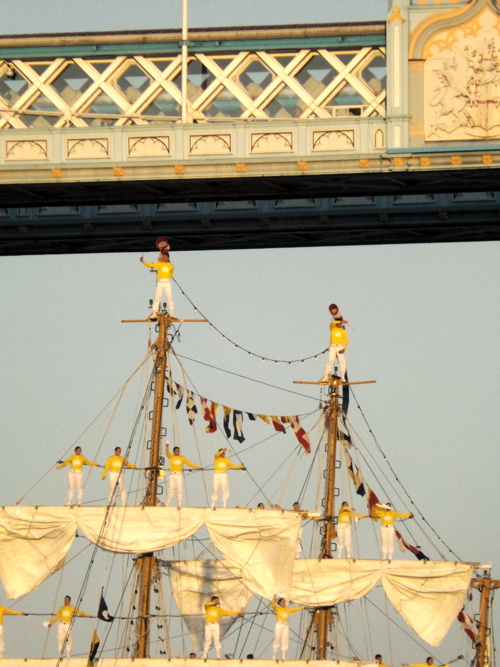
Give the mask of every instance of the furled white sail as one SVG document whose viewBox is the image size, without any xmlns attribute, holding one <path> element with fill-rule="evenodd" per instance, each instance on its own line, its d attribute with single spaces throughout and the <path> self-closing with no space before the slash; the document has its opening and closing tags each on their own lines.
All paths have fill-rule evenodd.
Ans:
<svg viewBox="0 0 500 667">
<path fill-rule="evenodd" d="M 462 607 L 475 568 L 467 563 L 426 561 L 385 561 L 363 560 L 349 561 L 340 559 L 330 560 L 297 559 L 295 563 L 291 599 L 302 604 L 320 606 L 344 602 L 364 596 L 380 582 L 393 605 L 405 620 L 420 637 L 432 646 L 439 645 Z"/>
<path fill-rule="evenodd" d="M 291 585 L 293 566 L 293 554 L 301 522 L 300 513 L 276 510 L 260 511 L 241 509 L 233 509 L 142 507 L 90 507 L 86 508 L 54 507 L 0 507 L 0 575 L 8 598 L 14 598 L 32 591 L 48 577 L 60 568 L 78 530 L 92 542 L 105 549 L 120 553 L 143 553 L 165 549 L 186 539 L 204 525 L 221 553 L 242 570 L 245 580 L 251 581 L 256 592 L 270 598 L 276 590 L 288 591 Z"/>
<path fill-rule="evenodd" d="M 168 563 L 169 574 L 173 595 L 180 613 L 192 639 L 194 648 L 197 652 L 203 648 L 204 624 L 204 605 L 214 594 L 220 598 L 222 608 L 233 611 L 244 610 L 253 595 L 252 591 L 245 585 L 242 572 L 239 568 L 231 567 L 227 561 L 203 560 L 172 562 Z M 237 616 L 222 616 L 221 621 L 221 636 L 223 637 L 236 620 Z"/>
<path fill-rule="evenodd" d="M 294 569 L 293 582 L 289 600 L 311 606 L 328 606 L 356 599 L 366 595 L 380 583 L 394 606 L 411 628 L 424 640 L 432 646 L 438 646 L 448 631 L 463 604 L 475 568 L 470 564 L 453 562 L 389 561 L 362 560 L 350 561 L 339 559 L 296 559 Z M 231 594 L 236 597 L 238 586 L 242 596 L 252 587 L 243 577 L 238 581 L 237 575 L 239 570 L 224 564 L 235 577 Z M 216 561 L 203 561 L 204 583 L 207 593 L 211 590 L 209 578 L 211 570 L 216 567 Z M 180 589 L 173 595 L 180 595 L 184 584 L 180 575 L 171 583 Z M 181 565 L 176 564 L 179 573 L 184 571 Z M 218 585 L 215 578 L 212 583 L 212 588 Z M 185 585 L 190 585 L 188 577 Z"/>
</svg>

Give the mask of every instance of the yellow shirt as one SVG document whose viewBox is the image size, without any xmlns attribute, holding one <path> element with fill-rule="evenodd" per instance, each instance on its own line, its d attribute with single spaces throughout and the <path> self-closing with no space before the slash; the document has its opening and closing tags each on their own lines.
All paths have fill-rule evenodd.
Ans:
<svg viewBox="0 0 500 667">
<path fill-rule="evenodd" d="M 221 616 L 230 615 L 238 615 L 242 612 L 236 611 L 237 612 L 221 609 L 219 605 L 214 604 L 214 603 L 210 601 L 205 603 L 205 619 L 206 623 L 216 623 L 220 621 Z"/>
<path fill-rule="evenodd" d="M 276 613 L 276 618 L 278 622 L 287 623 L 289 615 L 302 610 L 306 607 L 302 606 L 296 607 L 291 608 L 283 607 L 277 604 L 273 601 L 271 601 L 271 605 L 273 609 L 274 609 Z"/>
<path fill-rule="evenodd" d="M 71 469 L 74 470 L 81 471 L 84 465 L 94 466 L 98 466 L 98 463 L 88 461 L 83 455 L 71 455 L 67 460 L 57 467 L 57 470 L 69 464 Z"/>
<path fill-rule="evenodd" d="M 348 346 L 349 342 L 348 335 L 345 329 L 339 326 L 336 326 L 337 322 L 333 321 L 330 325 L 330 345 L 339 345 L 345 348 Z"/>
<path fill-rule="evenodd" d="M 382 525 L 386 526 L 390 525 L 394 525 L 395 519 L 411 517 L 411 513 L 399 513 L 393 510 L 384 510 L 381 515 L 381 519 Z"/>
<path fill-rule="evenodd" d="M 351 519 L 362 518 L 368 515 L 359 515 L 354 513 L 351 507 L 339 510 L 338 520 L 339 524 L 349 524 Z"/>
<path fill-rule="evenodd" d="M 15 615 L 24 615 L 23 612 L 15 611 L 10 609 L 3 606 L 0 606 L 0 625 L 3 625 L 4 618 L 4 614 Z"/>
<path fill-rule="evenodd" d="M 143 264 L 147 266 L 156 270 L 158 279 L 162 279 L 163 280 L 167 279 L 171 279 L 174 273 L 174 267 L 172 263 L 168 262 L 159 262 L 149 263 L 141 260 Z"/>
<path fill-rule="evenodd" d="M 186 465 L 192 468 L 200 470 L 200 467 L 192 463 L 186 458 L 184 456 L 171 454 L 167 446 L 166 453 L 169 460 L 169 464 L 170 472 L 183 472 L 183 466 Z"/>
<path fill-rule="evenodd" d="M 56 615 L 53 620 L 49 622 L 49 627 L 57 621 L 65 623 L 70 623 L 74 615 L 79 616 L 91 618 L 91 615 L 81 611 L 75 607 L 71 605 L 63 605 L 58 611 Z"/>
<path fill-rule="evenodd" d="M 214 466 L 215 472 L 227 472 L 227 468 L 236 469 L 240 469 L 244 467 L 243 464 L 235 465 L 227 458 L 221 454 L 217 453 L 214 458 Z"/>
<path fill-rule="evenodd" d="M 115 472 L 120 472 L 124 466 L 133 469 L 137 469 L 136 466 L 128 462 L 124 457 L 116 455 L 112 455 L 107 459 L 104 471 L 101 477 L 103 480 L 106 476 L 108 471 Z"/>
</svg>

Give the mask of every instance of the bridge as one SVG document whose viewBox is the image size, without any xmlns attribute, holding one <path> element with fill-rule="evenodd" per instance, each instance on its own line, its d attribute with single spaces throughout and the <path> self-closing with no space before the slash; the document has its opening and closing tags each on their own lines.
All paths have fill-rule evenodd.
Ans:
<svg viewBox="0 0 500 667">
<path fill-rule="evenodd" d="M 495 240 L 500 238 L 498 183 L 500 159 L 500 10 L 496 0 L 390 0 L 387 18 L 381 22 L 245 28 L 208 29 L 60 35 L 0 36 L 0 255 L 85 252 L 142 251 L 159 235 L 167 235 L 177 250 L 293 246 Z"/>
</svg>

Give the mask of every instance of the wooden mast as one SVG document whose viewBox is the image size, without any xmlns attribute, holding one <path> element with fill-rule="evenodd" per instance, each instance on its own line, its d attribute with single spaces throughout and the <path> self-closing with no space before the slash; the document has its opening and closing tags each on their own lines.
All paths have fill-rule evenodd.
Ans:
<svg viewBox="0 0 500 667">
<path fill-rule="evenodd" d="M 500 588 L 500 580 L 491 579 L 489 571 L 484 571 L 483 576 L 479 578 L 476 578 L 471 581 L 471 587 L 475 588 L 480 591 L 480 605 L 479 620 L 477 626 L 479 640 L 476 647 L 475 667 L 488 667 L 491 663 L 491 657 L 489 654 L 489 644 L 488 640 L 489 634 L 489 612 L 491 604 L 491 592 Z"/>
<path fill-rule="evenodd" d="M 329 398 L 325 413 L 325 419 L 328 426 L 327 459 L 324 499 L 324 520 L 323 535 L 320 552 L 320 559 L 332 559 L 332 541 L 337 535 L 334 523 L 335 509 L 335 483 L 338 415 L 339 411 L 339 388 L 340 382 L 337 378 L 330 383 L 329 392 Z M 330 608 L 319 608 L 316 612 L 317 635 L 316 658 L 322 660 L 327 660 L 328 636 L 328 630 L 332 623 L 332 614 Z"/>
<path fill-rule="evenodd" d="M 155 506 L 157 501 L 157 495 L 159 468 L 163 404 L 165 389 L 165 382 L 167 355 L 170 346 L 167 335 L 168 329 L 171 324 L 169 316 L 159 313 L 158 318 L 159 333 L 155 345 L 154 376 L 154 402 L 149 465 L 150 469 L 146 492 L 143 503 L 146 506 Z M 140 555 L 136 563 L 139 573 L 139 596 L 138 607 L 139 615 L 136 630 L 136 641 L 134 647 L 134 658 L 149 658 L 150 608 L 151 586 L 153 580 L 157 574 L 157 560 L 153 552 Z"/>
<path fill-rule="evenodd" d="M 145 506 L 155 506 L 157 502 L 158 479 L 160 470 L 162 419 L 167 361 L 167 354 L 170 348 L 168 337 L 168 330 L 173 322 L 206 322 L 206 319 L 181 319 L 173 318 L 164 313 L 158 313 L 158 337 L 154 344 L 155 353 L 154 366 L 154 402 L 152 424 L 148 482 L 143 504 Z M 138 620 L 135 631 L 135 640 L 133 650 L 133 658 L 149 658 L 149 639 L 151 616 L 150 612 L 151 596 L 151 586 L 159 576 L 158 564 L 154 553 L 150 552 L 139 555 L 136 565 L 139 574 L 138 585 Z M 149 320 L 122 320 L 122 322 L 149 322 Z"/>
<path fill-rule="evenodd" d="M 329 389 L 328 402 L 325 411 L 325 419 L 328 431 L 327 452 L 327 460 L 325 474 L 325 485 L 323 505 L 324 513 L 323 517 L 324 521 L 323 535 L 320 550 L 320 559 L 333 558 L 332 549 L 332 542 L 337 535 L 335 527 L 335 491 L 336 463 L 338 432 L 338 419 L 341 408 L 339 401 L 340 387 L 345 385 L 374 383 L 376 381 L 344 382 L 337 377 L 331 377 L 328 383 L 322 382 L 293 382 L 297 384 L 313 384 L 328 385 Z M 328 631 L 333 622 L 331 607 L 318 607 L 315 612 L 309 632 L 315 624 L 317 633 L 316 652 L 316 660 L 327 660 L 327 650 L 330 645 L 328 641 Z"/>
</svg>

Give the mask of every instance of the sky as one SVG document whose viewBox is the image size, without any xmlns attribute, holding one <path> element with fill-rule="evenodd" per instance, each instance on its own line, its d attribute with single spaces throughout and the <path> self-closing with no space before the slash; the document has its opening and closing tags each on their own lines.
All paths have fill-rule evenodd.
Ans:
<svg viewBox="0 0 500 667">
<path fill-rule="evenodd" d="M 211 324 L 184 324 L 173 347 L 190 382 L 202 396 L 245 411 L 278 415 L 315 413 L 303 421 L 309 430 L 317 417 L 318 388 L 293 385 L 294 380 L 318 380 L 324 373 L 325 356 L 313 357 L 328 344 L 329 303 L 336 302 L 353 327 L 346 355 L 350 380 L 376 380 L 376 384 L 356 387 L 350 409 L 365 480 L 401 511 L 412 511 L 417 515 L 408 535 L 434 558 L 447 557 L 493 564 L 493 576 L 499 576 L 500 546 L 494 527 L 499 508 L 497 488 L 499 478 L 497 401 L 500 371 L 496 340 L 500 324 L 498 301 L 499 245 L 480 243 L 228 251 L 178 252 L 171 248 L 176 280 L 174 291 L 177 317 L 196 317 L 191 301 Z M 110 423 L 110 410 L 91 423 L 145 357 L 149 333 L 147 324 L 122 324 L 120 320 L 145 317 L 154 289 L 154 277 L 139 263 L 139 253 L 107 255 L 0 257 L 0 322 L 2 371 L 0 448 L 5 475 L 0 492 L 0 504 L 61 504 L 66 501 L 66 472 L 54 470 L 56 462 L 72 451 L 78 438 L 88 457 L 103 463 L 116 444 L 127 444 L 142 390 L 134 384 Z M 312 457 L 304 457 L 293 436 L 274 435 L 264 426 L 245 423 L 245 443 L 230 446 L 249 471 L 232 477 L 230 503 L 252 506 L 265 497 L 288 508 L 298 496 L 308 508 L 317 504 L 317 476 L 305 485 Z M 107 1 L 82 3 L 49 1 L 50 11 L 39 13 L 39 1 L 9 4 L 7 33 L 114 30 L 179 27 L 181 2 L 150 2 L 147 15 L 141 3 Z M 190 1 L 190 24 L 202 26 L 347 21 L 384 18 L 385 2 L 309 2 L 306 18 L 301 2 L 202 2 Z M 439 649 L 432 649 L 404 636 L 382 641 L 378 636 L 352 648 L 364 658 L 383 651 L 386 663 L 423 662 L 431 654 L 441 663 L 469 650 L 461 632 L 456 629 Z M 57 609 L 65 592 L 77 594 L 89 550 L 80 541 L 72 549 L 70 567 L 12 606 L 35 614 Z M 41 625 L 42 616 L 6 619 L 6 657 L 55 656 L 55 631 L 50 636 Z M 185 456 L 208 467 L 217 448 L 225 445 L 221 435 L 187 432 L 184 418 L 170 409 L 169 437 L 181 443 Z M 121 560 L 117 583 L 109 586 L 111 559 L 101 553 L 101 569 L 94 576 L 81 608 L 92 613 L 100 585 L 107 585 L 107 602 L 113 609 L 127 568 Z M 206 505 L 212 473 L 186 477 L 187 503 Z M 377 557 L 375 528 L 360 523 L 357 550 L 361 557 Z M 92 469 L 84 494 L 88 504 L 102 504 L 106 485 Z M 75 639 L 75 651 L 85 651 L 92 628 L 81 620 Z M 201 545 L 189 544 L 166 557 L 195 557 Z M 130 504 L 140 500 L 141 480 L 131 474 Z M 150 262 L 157 257 L 153 243 L 143 251 Z M 189 648 L 177 638 L 174 649 L 182 654 Z M 343 476 L 339 482 L 342 494 L 351 494 Z M 141 462 L 135 441 L 130 460 Z M 244 652 L 259 648 L 261 634 Z M 299 362 L 276 364 L 261 357 Z M 144 384 L 147 372 L 141 371 L 136 379 Z M 235 647 L 235 637 L 228 639 L 227 651 Z M 11 604 L 1 591 L 0 604 Z M 362 499 L 355 498 L 357 510 L 362 511 Z M 271 657 L 265 643 L 262 657 Z M 311 525 L 304 532 L 309 543 Z"/>
</svg>

